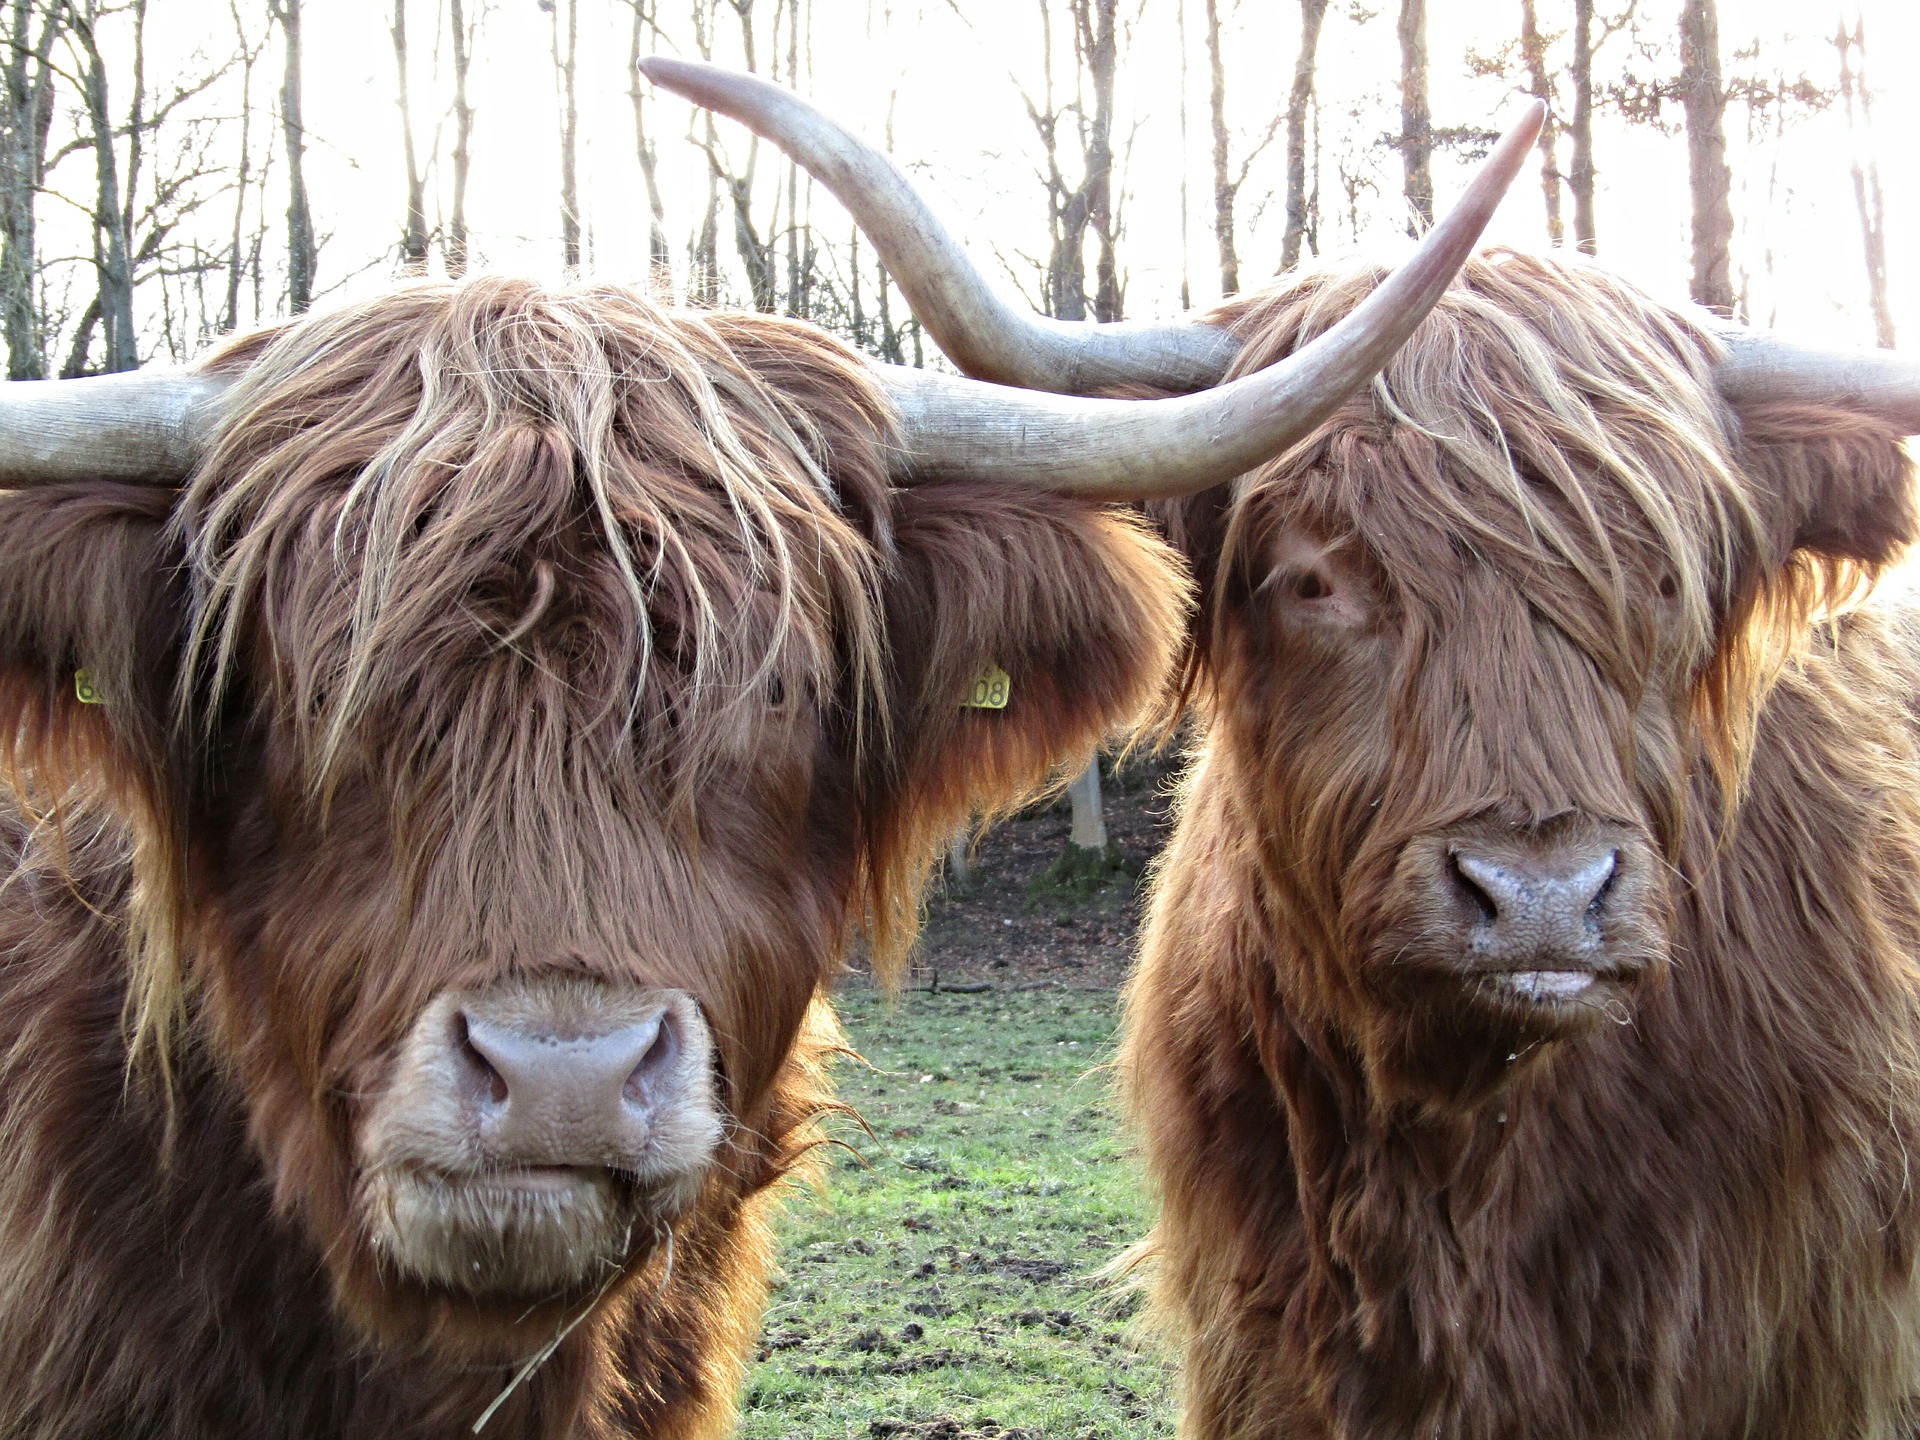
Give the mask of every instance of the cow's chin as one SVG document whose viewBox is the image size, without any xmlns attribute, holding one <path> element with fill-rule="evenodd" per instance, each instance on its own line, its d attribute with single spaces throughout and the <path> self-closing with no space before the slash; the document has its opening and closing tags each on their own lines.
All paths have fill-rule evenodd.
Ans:
<svg viewBox="0 0 1920 1440">
<path fill-rule="evenodd" d="M 1405 961 L 1380 968 L 1363 1044 L 1374 1084 L 1383 1097 L 1456 1113 L 1477 1107 L 1497 1097 L 1507 1086 L 1553 1058 L 1575 1054 L 1584 1040 L 1629 1025 L 1648 989 L 1661 983 L 1666 967 L 1663 955 L 1649 950 L 1606 969 L 1545 968 L 1497 972 L 1408 965 Z"/>
<path fill-rule="evenodd" d="M 599 1168 L 539 1167 L 454 1176 L 409 1167 L 384 1171 L 369 1181 L 363 1200 L 371 1240 L 384 1265 L 403 1280 L 434 1289 L 511 1302 L 547 1300 L 600 1289 L 652 1246 L 653 1238 L 691 1207 L 704 1181 L 704 1170 L 691 1170 L 643 1184 L 630 1176 Z"/>
</svg>

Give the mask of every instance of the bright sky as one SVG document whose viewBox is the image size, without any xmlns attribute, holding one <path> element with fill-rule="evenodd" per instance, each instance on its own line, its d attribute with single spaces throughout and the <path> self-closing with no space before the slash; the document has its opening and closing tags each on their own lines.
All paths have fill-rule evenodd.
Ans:
<svg viewBox="0 0 1920 1440">
<path fill-rule="evenodd" d="M 912 168 L 963 239 L 990 263 L 1011 265 L 1024 283 L 1044 242 L 1044 202 L 1033 172 L 1038 152 L 1018 88 L 1039 86 L 1039 0 L 813 0 L 813 67 L 801 88 L 841 118 L 878 140 L 892 111 L 895 153 Z M 1128 186 L 1122 247 L 1130 315 L 1162 316 L 1178 311 L 1183 171 L 1187 179 L 1186 242 L 1195 303 L 1216 295 L 1202 0 L 1138 0 L 1118 98 Z M 1748 270 L 1755 319 L 1809 335 L 1856 341 L 1871 339 L 1845 122 L 1838 110 L 1749 136 L 1743 109 L 1728 111 L 1740 233 L 1735 262 Z M 322 234 L 321 285 L 364 294 L 388 280 L 404 192 L 387 0 L 307 0 L 309 189 Z M 556 108 L 546 16 L 534 0 L 496 0 L 481 30 L 471 96 L 477 115 L 469 208 L 477 255 L 491 268 L 558 276 Z M 1401 224 L 1398 158 L 1369 142 L 1399 124 L 1392 0 L 1363 26 L 1336 0 L 1321 48 L 1324 241 L 1330 249 L 1395 250 Z M 591 274 L 637 278 L 645 268 L 645 202 L 634 154 L 626 69 L 631 12 L 624 0 L 581 0 L 581 171 Z M 1689 265 L 1685 140 L 1603 118 L 1597 145 L 1601 257 L 1661 295 L 1683 299 Z M 1907 0 L 1845 0 L 1867 18 L 1896 311 L 1904 339 L 1920 337 L 1920 94 L 1896 81 L 1894 58 L 1920 53 L 1920 7 Z M 1496 126 L 1516 102 L 1497 82 L 1467 78 L 1465 52 L 1497 48 L 1517 28 L 1518 0 L 1429 0 L 1435 124 Z M 1224 0 L 1236 158 L 1284 102 L 1293 69 L 1297 8 L 1267 0 Z M 1837 6 L 1766 0 L 1720 0 L 1724 54 L 1758 49 L 1746 68 L 1832 82 Z M 451 56 L 429 13 L 437 0 L 411 0 L 416 131 L 423 153 L 439 147 L 430 209 L 438 219 L 449 191 Z M 227 0 L 149 0 L 154 84 L 199 47 L 224 52 L 232 23 Z M 671 234 L 682 259 L 704 195 L 703 160 L 684 140 L 689 107 L 664 95 L 650 112 L 661 143 Z M 1275 266 L 1281 231 L 1282 143 L 1276 139 L 1245 185 L 1240 212 L 1243 284 L 1256 285 Z M 1546 243 L 1537 177 L 1516 184 L 1492 238 L 1530 248 Z M 1371 178 L 1356 238 L 1347 222 L 1336 170 L 1343 161 Z M 193 223 L 211 245 L 223 245 L 233 202 L 222 198 Z M 683 0 L 656 0 L 678 49 L 693 53 Z M 284 245 L 283 169 L 276 160 L 269 243 Z M 844 235 L 845 218 L 822 192 L 811 202 L 815 226 Z M 1668 36 L 1676 0 L 1640 0 L 1646 24 Z M 721 60 L 738 60 L 738 27 L 730 5 L 720 5 Z M 1435 165 L 1442 203 L 1463 184 L 1465 169 L 1449 159 Z M 256 106 L 277 89 L 279 57 L 270 53 L 255 81 Z M 84 156 L 61 173 L 61 189 L 80 195 L 92 180 Z M 1180 28 L 1184 8 L 1188 62 L 1185 148 L 1181 136 Z M 207 98 L 209 113 L 236 113 L 238 83 Z M 1595 69 L 1613 76 L 1628 47 L 1618 36 Z M 1544 26 L 1563 28 L 1564 0 L 1539 0 Z M 263 0 L 241 0 L 250 30 L 261 33 Z M 743 148 L 742 131 L 726 127 L 728 147 Z M 256 145 L 271 115 L 256 112 Z M 219 144 L 238 147 L 230 125 Z"/>
</svg>

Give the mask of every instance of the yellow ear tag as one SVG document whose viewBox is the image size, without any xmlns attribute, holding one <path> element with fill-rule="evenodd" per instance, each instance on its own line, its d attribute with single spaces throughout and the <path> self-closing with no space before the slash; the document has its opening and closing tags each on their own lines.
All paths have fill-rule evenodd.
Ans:
<svg viewBox="0 0 1920 1440">
<path fill-rule="evenodd" d="M 74 673 L 75 694 L 79 702 L 86 705 L 99 705 L 104 703 L 104 697 L 95 685 L 90 673 L 85 669 L 77 669 Z"/>
<path fill-rule="evenodd" d="M 1010 698 L 1011 684 L 1009 675 L 997 665 L 989 664 L 975 679 L 967 698 L 963 702 L 963 708 L 1005 709 Z"/>
</svg>

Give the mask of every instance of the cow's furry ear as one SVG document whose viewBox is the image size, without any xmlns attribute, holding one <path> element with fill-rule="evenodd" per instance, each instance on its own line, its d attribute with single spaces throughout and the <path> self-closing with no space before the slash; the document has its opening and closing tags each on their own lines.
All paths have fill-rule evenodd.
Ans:
<svg viewBox="0 0 1920 1440">
<path fill-rule="evenodd" d="M 1800 405 L 1767 404 L 1744 407 L 1740 414 L 1739 465 L 1755 483 L 1778 563 L 1797 551 L 1831 562 L 1848 562 L 1872 572 L 1892 563 L 1916 537 L 1914 466 L 1897 429 L 1872 418 L 1838 410 Z"/>
<path fill-rule="evenodd" d="M 1002 812 L 1069 772 L 1103 739 L 1132 726 L 1162 698 L 1188 619 L 1190 587 L 1177 557 L 1134 514 L 986 484 L 949 483 L 896 492 L 893 508 L 895 560 L 884 585 L 889 671 L 885 734 L 870 738 L 866 810 L 872 937 L 881 962 L 898 960 L 914 935 L 913 898 L 943 843 L 971 817 Z M 993 690 L 996 673 L 1007 677 L 1003 708 L 972 704 L 1003 698 Z"/>
<path fill-rule="evenodd" d="M 16 790 L 35 803 L 56 800 L 77 782 L 126 798 L 156 781 L 163 762 L 184 605 L 180 595 L 179 562 L 167 528 L 176 491 L 101 483 L 0 492 L 0 765 Z"/>
</svg>

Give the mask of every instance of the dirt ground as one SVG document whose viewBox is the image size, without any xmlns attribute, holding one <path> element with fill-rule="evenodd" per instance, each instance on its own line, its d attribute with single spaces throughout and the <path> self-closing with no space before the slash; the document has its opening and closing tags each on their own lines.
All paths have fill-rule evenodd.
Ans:
<svg viewBox="0 0 1920 1440">
<path fill-rule="evenodd" d="M 1067 848 L 1071 812 L 1065 796 L 988 828 L 972 847 L 972 881 L 964 891 L 948 884 L 936 890 L 927 906 L 927 923 L 908 984 L 918 987 L 988 984 L 997 990 L 1046 984 L 1116 990 L 1127 975 L 1141 915 L 1141 874 L 1163 845 L 1171 829 L 1171 786 L 1178 774 L 1178 757 L 1172 754 L 1134 757 L 1118 768 L 1102 765 L 1106 823 L 1120 868 L 1097 887 L 1050 882 L 1047 873 Z"/>
</svg>

